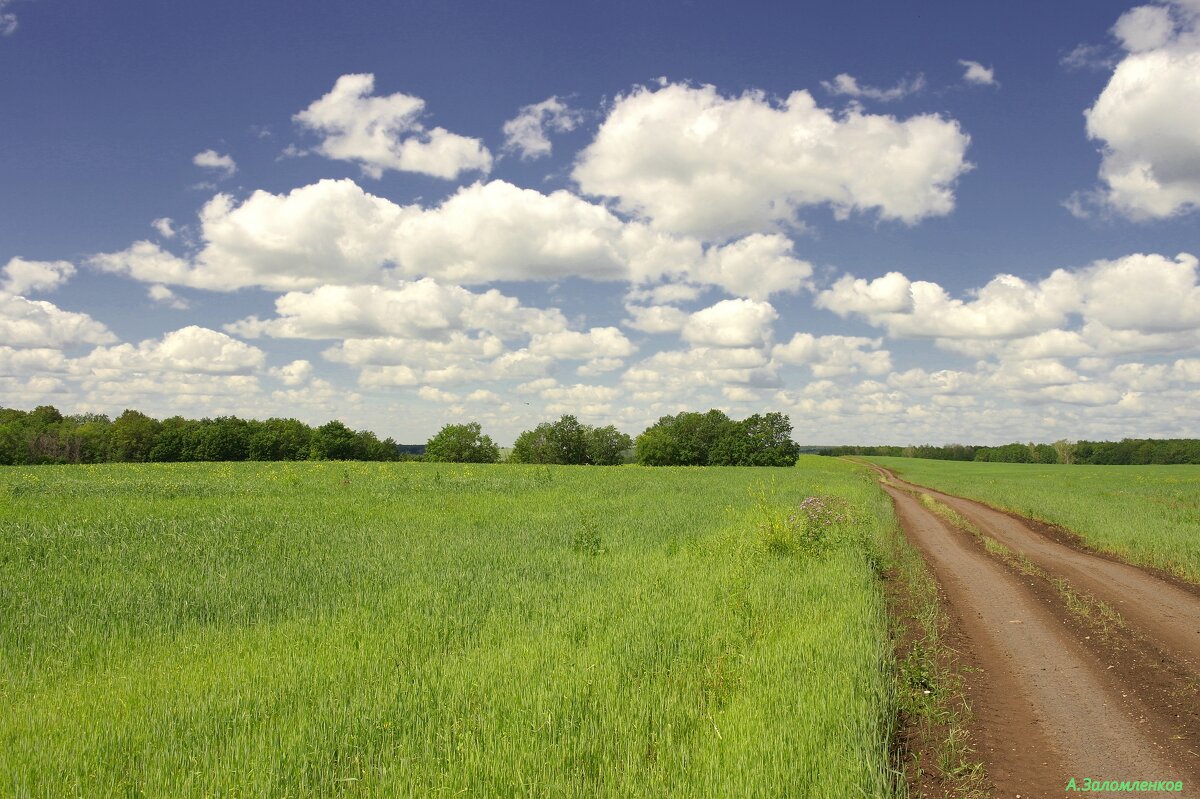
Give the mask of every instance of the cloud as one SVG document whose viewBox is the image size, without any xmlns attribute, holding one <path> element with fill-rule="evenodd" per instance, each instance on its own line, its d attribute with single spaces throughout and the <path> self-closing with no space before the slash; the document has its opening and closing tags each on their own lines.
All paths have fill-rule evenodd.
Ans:
<svg viewBox="0 0 1200 799">
<path fill-rule="evenodd" d="M 690 276 L 694 279 L 723 288 L 731 294 L 756 300 L 765 300 L 772 294 L 782 292 L 794 293 L 808 286 L 813 270 L 809 263 L 795 259 L 791 240 L 779 234 L 754 234 L 720 247 L 711 247 L 705 254 L 704 260 Z"/>
<path fill-rule="evenodd" d="M 505 122 L 503 126 L 505 137 L 505 150 L 518 153 L 522 160 L 531 160 L 551 155 L 552 147 L 547 131 L 566 132 L 574 130 L 580 123 L 583 117 L 581 112 L 568 106 L 556 97 L 553 96 L 539 103 L 523 106 L 516 117 Z"/>
<path fill-rule="evenodd" d="M 129 275 L 137 280 L 218 290 L 255 286 L 284 291 L 312 287 L 336 280 L 349 283 L 377 281 L 391 254 L 391 243 L 404 209 L 384 199 L 365 193 L 354 182 L 326 180 L 279 195 L 257 190 L 238 206 L 230 195 L 218 194 L 200 210 L 202 246 L 192 258 L 181 258 L 148 241 L 138 241 L 125 251 L 93 256 L 89 261 L 100 270 Z"/>
<path fill-rule="evenodd" d="M 970 167 L 964 158 L 969 139 L 955 122 L 930 113 L 901 120 L 891 116 L 865 114 L 853 107 L 840 117 L 817 106 L 810 93 L 801 90 L 778 102 L 757 91 L 726 98 L 712 86 L 667 85 L 655 90 L 642 87 L 617 98 L 591 144 L 578 157 L 573 175 L 584 193 L 613 198 L 621 211 L 651 221 L 659 229 L 715 238 L 769 230 L 797 223 L 797 212 L 808 206 L 829 205 L 840 218 L 855 212 L 876 212 L 881 218 L 913 224 L 929 216 L 944 216 L 954 208 L 954 181 Z"/>
<path fill-rule="evenodd" d="M 248 374 L 260 369 L 266 357 L 261 350 L 217 331 L 193 325 L 165 334 L 159 339 L 147 339 L 136 345 L 126 343 L 109 347 L 97 347 L 90 354 L 74 361 L 76 368 L 100 377 L 113 377 L 133 373 L 178 372 L 194 374 Z"/>
<path fill-rule="evenodd" d="M 356 162 L 367 176 L 378 179 L 387 170 L 415 172 L 446 179 L 455 179 L 464 172 L 478 171 L 486 174 L 492 167 L 492 156 L 481 140 L 452 133 L 441 127 L 426 129 L 421 121 L 426 102 L 420 98 L 400 93 L 374 97 L 374 74 L 349 74 L 339 77 L 331 91 L 294 116 L 294 120 L 307 130 L 323 137 L 316 150 L 327 158 Z"/>
<path fill-rule="evenodd" d="M 1106 46 L 1081 43 L 1063 56 L 1060 60 L 1060 65 L 1072 70 L 1105 70 L 1113 67 L 1117 62 Z"/>
<path fill-rule="evenodd" d="M 563 330 L 533 335 L 529 345 L 529 351 L 536 355 L 547 355 L 558 360 L 587 360 L 623 358 L 633 354 L 636 348 L 617 327 L 603 327 L 581 332 Z"/>
<path fill-rule="evenodd" d="M 0 36 L 10 36 L 18 29 L 18 17 L 13 13 L 3 11 L 10 4 L 8 0 L 0 0 Z"/>
<path fill-rule="evenodd" d="M 265 320 L 252 317 L 227 325 L 227 330 L 243 336 L 306 339 L 356 339 L 393 336 L 403 338 L 439 338 L 457 330 L 486 330 L 506 338 L 558 331 L 566 328 L 566 321 L 560 311 L 529 308 L 494 289 L 479 294 L 458 286 L 449 286 L 427 278 L 414 282 L 400 282 L 395 288 L 372 285 L 348 286 L 322 286 L 309 292 L 290 292 L 275 299 L 277 318 Z"/>
<path fill-rule="evenodd" d="M 228 178 L 237 172 L 237 164 L 229 154 L 220 154 L 210 148 L 193 156 L 193 164 L 199 167 L 219 172 L 223 178 Z"/>
<path fill-rule="evenodd" d="M 82 313 L 66 311 L 49 302 L 29 300 L 21 296 L 0 290 L 0 340 L 9 346 L 27 348 L 57 348 L 73 344 L 106 344 L 115 341 L 116 337 L 101 323 Z"/>
<path fill-rule="evenodd" d="M 780 363 L 808 365 L 814 376 L 821 378 L 849 374 L 860 371 L 873 375 L 887 374 L 892 368 L 890 352 L 880 349 L 883 340 L 839 335 L 816 336 L 806 333 L 796 333 L 787 344 L 777 344 L 772 351 L 772 358 Z"/>
<path fill-rule="evenodd" d="M 1136 7 L 1123 14 L 1114 25 L 1112 31 L 1125 50 L 1131 53 L 1135 53 L 1159 49 L 1168 43 L 1175 35 L 1175 25 L 1172 19 L 1170 10 L 1166 6 L 1157 5 Z"/>
<path fill-rule="evenodd" d="M 997 86 L 998 83 L 995 78 L 993 68 L 984 66 L 980 63 L 975 61 L 960 59 L 958 63 L 964 67 L 964 71 L 963 80 L 967 83 L 975 85 L 988 86 Z"/>
<path fill-rule="evenodd" d="M 603 357 L 593 359 L 577 367 L 576 373 L 581 376 L 594 376 L 608 373 L 616 370 L 620 368 L 624 365 L 624 360 L 620 358 Z"/>
<path fill-rule="evenodd" d="M 1141 6 L 1124 13 L 1112 30 L 1126 52 L 1094 104 L 1085 113 L 1088 138 L 1101 143 L 1102 157 L 1099 173 L 1102 186 L 1096 196 L 1104 206 L 1134 219 L 1164 218 L 1193 211 L 1200 206 L 1200 7 L 1182 2 L 1170 5 Z M 1084 193 L 1074 202 L 1082 214 L 1088 210 L 1079 203 L 1090 195 Z"/>
<path fill-rule="evenodd" d="M 311 362 L 304 359 L 297 359 L 282 367 L 272 368 L 268 372 L 270 376 L 275 378 L 287 386 L 294 387 L 304 385 L 312 379 L 314 372 Z"/>
<path fill-rule="evenodd" d="M 153 284 L 147 288 L 147 295 L 152 302 L 177 310 L 187 310 L 190 306 L 187 300 L 179 296 L 169 288 L 160 284 Z"/>
<path fill-rule="evenodd" d="M 151 224 L 162 238 L 170 239 L 175 237 L 176 233 L 173 227 L 173 219 L 166 217 L 154 219 Z"/>
<path fill-rule="evenodd" d="M 904 79 L 888 90 L 859 84 L 856 78 L 844 72 L 836 76 L 833 81 L 822 81 L 821 85 L 830 94 L 847 96 L 859 99 L 863 98 L 886 102 L 892 102 L 922 91 L 926 85 L 924 75 L 919 74 L 914 78 Z"/>
<path fill-rule="evenodd" d="M 654 334 L 681 331 L 689 318 L 689 314 L 682 310 L 671 306 L 647 306 L 627 305 L 626 310 L 631 316 L 622 323 L 627 327 L 644 332 Z"/>
<path fill-rule="evenodd" d="M 682 329 L 682 338 L 696 347 L 727 347 L 740 348 L 760 346 L 770 339 L 774 322 L 779 316 L 769 303 L 742 299 L 722 301 L 690 315 Z"/>
<path fill-rule="evenodd" d="M 0 282 L 0 290 L 13 294 L 24 295 L 34 292 L 49 292 L 64 284 L 75 272 L 74 264 L 64 261 L 31 261 L 15 256 L 2 268 L 3 278 Z"/>
<path fill-rule="evenodd" d="M 40 374 L 65 372 L 70 362 L 59 349 L 44 347 L 17 348 L 0 344 L 0 376 L 29 378 Z"/>
<path fill-rule="evenodd" d="M 870 282 L 845 275 L 815 297 L 814 304 L 843 316 L 859 315 L 894 338 L 934 338 L 939 347 L 975 357 L 1031 358 L 1095 356 L 1184 350 L 1200 344 L 1200 277 L 1197 257 L 1183 252 L 1173 259 L 1157 254 L 1133 254 L 1117 259 L 1097 261 L 1081 269 L 1060 269 L 1035 284 L 1010 275 L 1000 275 L 962 299 L 952 297 L 938 284 L 921 281 L 912 282 L 897 272 Z"/>
<path fill-rule="evenodd" d="M 721 387 L 729 385 L 752 387 L 773 387 L 779 385 L 779 380 L 766 354 L 761 347 L 708 347 L 700 346 L 687 350 L 661 351 L 639 362 L 627 370 L 622 377 L 622 382 L 634 392 L 634 399 L 645 402 L 657 399 L 671 399 L 683 407 L 694 401 L 697 389 L 703 387 Z"/>
<path fill-rule="evenodd" d="M 417 393 L 418 397 L 427 401 L 448 404 L 458 402 L 460 398 L 458 395 L 430 386 L 422 386 Z"/>
<path fill-rule="evenodd" d="M 494 334 L 484 333 L 469 334 L 461 331 L 455 331 L 440 339 L 405 338 L 392 336 L 345 340 L 323 353 L 325 358 L 331 361 L 353 365 L 404 366 L 426 369 L 453 364 L 492 360 L 506 353 L 504 341 Z"/>
<path fill-rule="evenodd" d="M 622 221 L 605 207 L 561 190 L 547 195 L 499 180 L 462 187 L 436 207 L 401 206 L 366 192 L 351 180 L 325 180 L 278 195 L 258 190 L 239 205 L 228 194 L 217 194 L 200 212 L 201 245 L 188 257 L 177 256 L 151 241 L 137 241 L 124 251 L 94 255 L 89 261 L 96 268 L 149 282 L 227 291 L 254 286 L 280 291 L 311 289 L 321 285 L 379 283 L 428 276 L 450 283 L 477 284 L 499 281 L 550 281 L 570 277 L 651 285 L 661 279 L 718 285 L 731 293 L 761 299 L 777 291 L 795 291 L 806 286 L 813 267 L 793 257 L 791 243 L 784 235 L 758 235 L 706 249 L 697 240 L 656 231 L 642 223 Z"/>
<path fill-rule="evenodd" d="M 1200 329 L 1200 277 L 1197 273 L 1198 258 L 1184 252 L 1172 259 L 1156 254 L 1136 254 L 1113 260 L 1098 261 L 1082 273 L 1086 285 L 1083 313 L 1089 319 L 1118 330 L 1136 330 L 1148 333 Z"/>
<path fill-rule="evenodd" d="M 816 297 L 815 304 L 843 316 L 857 313 L 895 338 L 1009 338 L 1036 332 L 1062 323 L 1067 313 L 1079 306 L 1077 287 L 1069 274 L 1060 269 L 1036 286 L 1009 274 L 997 276 L 982 288 L 972 292 L 969 300 L 953 299 L 939 284 L 923 281 L 909 282 L 902 274 L 891 273 L 870 283 L 847 274 Z"/>
</svg>

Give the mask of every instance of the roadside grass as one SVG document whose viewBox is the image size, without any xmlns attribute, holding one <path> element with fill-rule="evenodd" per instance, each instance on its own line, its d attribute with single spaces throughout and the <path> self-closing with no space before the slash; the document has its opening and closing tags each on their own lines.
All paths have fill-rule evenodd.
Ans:
<svg viewBox="0 0 1200 799">
<path fill-rule="evenodd" d="M 1126 466 L 1046 465 L 956 462 L 903 458 L 873 457 L 869 460 L 892 470 L 903 479 L 952 494 L 969 497 L 1022 515 L 1062 527 L 1080 536 L 1089 546 L 1136 564 L 1160 568 L 1192 582 L 1200 583 L 1200 466 Z"/>
<path fill-rule="evenodd" d="M 807 456 L 796 469 L 462 466 L 408 463 L 166 464 L 0 469 L 0 793 L 20 797 L 390 797 L 893 796 L 896 789 L 889 748 L 898 700 L 879 559 L 895 547 L 891 504 L 860 466 Z"/>
</svg>

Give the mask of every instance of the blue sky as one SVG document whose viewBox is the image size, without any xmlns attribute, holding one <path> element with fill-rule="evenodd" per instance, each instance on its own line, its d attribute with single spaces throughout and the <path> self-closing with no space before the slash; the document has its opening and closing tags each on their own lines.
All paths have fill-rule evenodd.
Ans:
<svg viewBox="0 0 1200 799">
<path fill-rule="evenodd" d="M 500 441 L 561 412 L 636 433 L 663 413 L 720 406 L 736 417 L 771 409 L 790 413 L 798 441 L 900 443 L 1197 434 L 1200 385 L 1200 226 L 1200 3 L 1188 0 L 1139 6 L 1126 3 L 901 4 L 541 3 L 170 4 L 0 0 L 0 329 L 0 405 L 114 413 L 133 406 L 155 414 L 332 417 L 408 441 L 423 440 L 447 420 L 478 419 Z"/>
</svg>

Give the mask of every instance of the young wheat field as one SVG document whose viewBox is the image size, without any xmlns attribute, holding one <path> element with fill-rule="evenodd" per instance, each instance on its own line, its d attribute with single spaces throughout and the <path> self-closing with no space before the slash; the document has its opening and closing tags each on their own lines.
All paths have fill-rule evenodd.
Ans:
<svg viewBox="0 0 1200 799">
<path fill-rule="evenodd" d="M 1056 524 L 1082 536 L 1089 545 L 1131 562 L 1165 569 L 1194 582 L 1200 582 L 1200 466 L 1121 466 L 1051 465 L 958 462 L 905 458 L 873 457 L 869 459 L 892 470 L 906 480 L 954 494 L 970 497 L 1031 518 Z"/>
<path fill-rule="evenodd" d="M 4 469 L 0 482 L 0 794 L 18 797 L 664 797 L 885 797 L 892 791 L 888 744 L 895 704 L 885 608 L 876 570 L 877 545 L 895 526 L 890 504 L 865 470 L 837 460 L 805 457 L 796 469 L 481 466 L 341 463 L 120 465 Z"/>
</svg>

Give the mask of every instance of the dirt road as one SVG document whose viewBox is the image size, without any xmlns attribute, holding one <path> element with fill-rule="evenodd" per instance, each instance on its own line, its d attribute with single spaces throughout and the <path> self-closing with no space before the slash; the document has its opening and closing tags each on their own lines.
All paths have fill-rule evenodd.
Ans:
<svg viewBox="0 0 1200 799">
<path fill-rule="evenodd" d="M 1134 780 L 1183 782 L 1182 792 L 1136 792 L 1140 795 L 1200 796 L 1200 593 L 1172 584 L 1142 570 L 1061 544 L 1019 519 L 976 502 L 911 485 L 879 468 L 908 538 L 922 551 L 943 591 L 955 635 L 964 643 L 978 757 L 985 763 L 995 797 L 1050 797 L 1079 795 L 1066 789 L 1072 777 L 1082 793 L 1085 778 L 1096 782 Z M 989 553 L 977 535 L 951 523 L 917 499 L 921 493 L 935 498 L 1011 552 L 1005 557 Z M 1095 599 L 1108 605 L 1116 615 L 1098 614 Z M 1087 793 L 1096 796 L 1128 796 L 1132 793 Z"/>
</svg>

